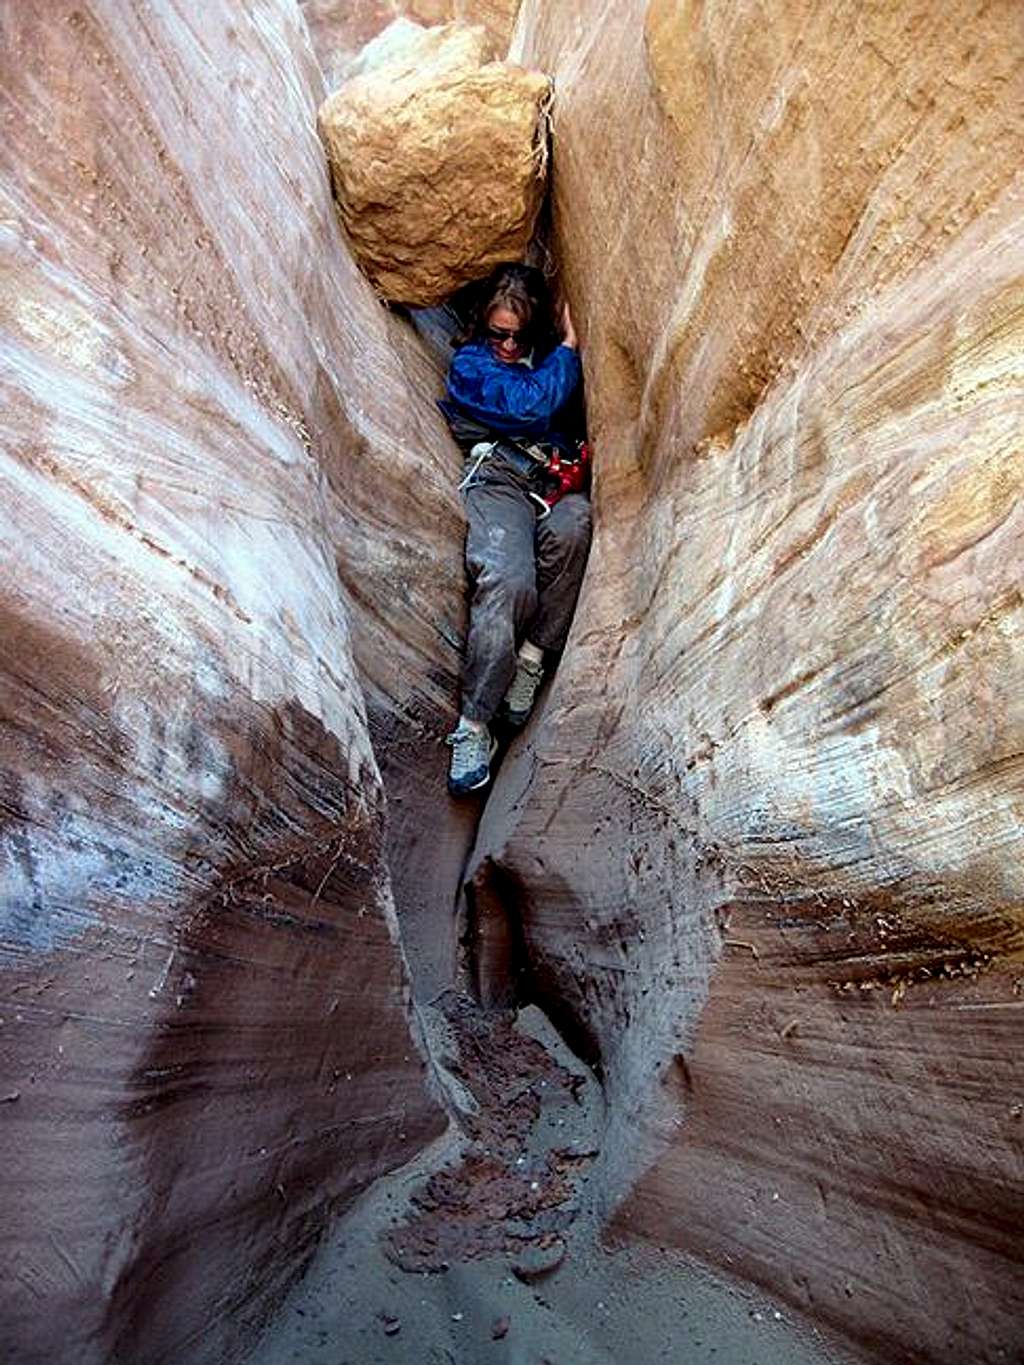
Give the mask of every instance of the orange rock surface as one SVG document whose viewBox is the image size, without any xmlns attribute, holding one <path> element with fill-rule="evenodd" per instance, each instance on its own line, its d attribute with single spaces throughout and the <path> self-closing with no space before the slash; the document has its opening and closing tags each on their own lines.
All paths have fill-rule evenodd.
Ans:
<svg viewBox="0 0 1024 1365">
<path fill-rule="evenodd" d="M 614 1234 L 680 1246 L 762 1285 L 883 1359 L 1009 1360 L 1019 1348 L 1024 1286 L 1020 1238 L 1024 927 L 1021 841 L 1024 672 L 1021 473 L 1024 34 L 1017 5 L 781 3 L 769 8 L 659 1 L 610 7 L 580 0 L 561 7 L 525 4 L 516 56 L 553 72 L 557 247 L 583 334 L 595 462 L 597 532 L 577 624 L 545 710 L 501 773 L 472 866 L 483 990 L 500 997 L 518 961 L 506 922 L 522 913 L 526 960 L 543 1003 L 603 1070 L 614 1114 L 605 1152 L 609 1197 L 620 1201 Z"/>
<path fill-rule="evenodd" d="M 528 248 L 546 187 L 549 82 L 542 73 L 487 59 L 490 45 L 485 30 L 452 23 L 438 28 L 400 27 L 393 42 L 390 28 L 381 38 L 382 58 L 343 83 L 319 108 L 318 126 L 330 164 L 341 222 L 355 258 L 381 296 L 393 302 L 422 306 L 440 305 L 459 287 L 481 277 L 500 262 L 522 258 Z"/>
</svg>

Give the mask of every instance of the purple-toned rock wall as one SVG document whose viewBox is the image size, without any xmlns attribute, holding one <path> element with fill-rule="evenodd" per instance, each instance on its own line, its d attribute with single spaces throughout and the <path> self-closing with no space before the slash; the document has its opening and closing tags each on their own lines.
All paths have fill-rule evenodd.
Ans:
<svg viewBox="0 0 1024 1365">
<path fill-rule="evenodd" d="M 532 995 L 600 1068 L 610 1119 L 594 1174 L 618 1236 L 679 1247 L 760 1286 L 880 1361 L 1007 1362 L 1020 1350 L 1024 948 L 1021 507 L 1022 39 L 1017 1 L 773 4 L 526 2 L 511 55 L 554 75 L 554 243 L 584 342 L 595 464 L 595 543 L 574 635 L 537 716 L 504 761 L 469 868 L 474 967 L 485 1000 Z M 25 1363 L 244 1359 L 246 1342 L 302 1267 L 333 1212 L 441 1130 L 409 1023 L 409 988 L 426 998 L 453 978 L 455 895 L 477 811 L 445 800 L 443 732 L 454 716 L 464 605 L 454 451 L 433 407 L 437 372 L 355 272 L 339 235 L 313 119 L 325 88 L 297 5 L 25 3 L 0 13 L 3 121 L 0 233 L 2 876 L 0 911 L 0 1354 Z M 348 37 L 376 35 L 398 4 L 358 7 Z M 311 4 L 322 52 L 337 13 Z M 437 21 L 456 9 L 425 3 L 402 12 Z"/>
<path fill-rule="evenodd" d="M 445 758 L 436 738 L 452 715 L 463 606 L 452 448 L 432 404 L 437 378 L 352 266 L 338 232 L 314 119 L 324 86 L 295 6 L 62 4 L 7 5 L 0 16 L 4 140 L 0 158 L 0 382 L 2 439 L 0 981 L 0 1353 L 6 1361 L 230 1360 L 310 1254 L 330 1215 L 444 1127 L 410 1031 L 408 974 L 397 933 L 396 901 L 415 932 L 424 894 L 450 909 L 467 833 L 465 816 L 435 806 Z M 426 793 L 432 801 L 430 835 L 389 860 L 386 849 Z M 454 949 L 450 913 L 435 917 L 428 974 L 447 981 Z M 399 817 L 388 824 L 381 770 L 407 772 Z"/>
</svg>

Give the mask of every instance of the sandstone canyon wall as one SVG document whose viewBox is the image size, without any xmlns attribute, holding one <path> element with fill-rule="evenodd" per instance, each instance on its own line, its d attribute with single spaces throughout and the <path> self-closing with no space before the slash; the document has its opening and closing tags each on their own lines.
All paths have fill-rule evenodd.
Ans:
<svg viewBox="0 0 1024 1365">
<path fill-rule="evenodd" d="M 603 1174 L 614 1234 L 682 1248 L 763 1286 L 881 1360 L 998 1361 L 1019 1355 L 1022 1107 L 1021 636 L 1021 22 L 1015 3 L 525 0 L 511 54 L 555 75 L 555 242 L 583 335 L 596 463 L 594 551 L 573 638 L 539 715 L 503 764 L 468 871 L 477 978 L 486 1000 L 533 994 L 601 1071 L 610 1101 Z M 304 1262 L 330 1212 L 440 1129 L 407 1021 L 408 958 L 423 996 L 451 978 L 453 895 L 476 813 L 444 802 L 441 736 L 453 713 L 464 605 L 451 449 L 431 404 L 437 375 L 356 274 L 338 235 L 313 119 L 324 88 L 295 5 L 32 3 L 2 9 L 4 123 L 0 372 L 4 403 L 3 897 L 0 927 L 3 1350 L 21 1361 L 232 1359 Z M 326 69 L 343 31 L 350 56 L 398 13 L 432 23 L 466 11 L 450 5 L 321 6 L 304 6 Z"/>
<path fill-rule="evenodd" d="M 406 891 L 411 943 L 421 906 L 451 905 L 468 832 L 467 815 L 437 807 L 445 760 L 437 739 L 452 716 L 463 606 L 450 444 L 432 404 L 436 377 L 351 265 L 337 231 L 314 114 L 325 91 L 296 6 L 57 4 L 4 5 L 0 361 L 3 406 L 2 901 L 0 905 L 1 1354 L 5 1361 L 229 1360 L 308 1257 L 330 1214 L 444 1127 L 408 1024 L 409 981 L 395 921 Z M 451 976 L 450 915 L 431 922 L 427 976 Z M 382 772 L 404 775 L 403 798 L 387 828 Z"/>
<path fill-rule="evenodd" d="M 550 70 L 556 82 L 554 212 L 558 253 L 581 322 L 596 459 L 596 537 L 572 642 L 540 717 L 509 757 L 487 809 L 471 872 L 482 992 L 500 999 L 517 971 L 603 1073 L 616 1121 L 605 1147 L 610 1196 L 622 1199 L 614 1233 L 688 1249 L 768 1288 L 885 1360 L 1017 1360 L 1024 1312 L 1022 1145 L 1024 606 L 1021 593 L 1024 368 L 1023 29 L 1019 4 L 703 3 L 699 0 L 526 2 L 510 56 Z"/>
</svg>

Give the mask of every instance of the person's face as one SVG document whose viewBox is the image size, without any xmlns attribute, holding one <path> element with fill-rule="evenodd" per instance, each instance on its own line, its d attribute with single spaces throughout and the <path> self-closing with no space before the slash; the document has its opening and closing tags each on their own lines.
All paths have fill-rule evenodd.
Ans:
<svg viewBox="0 0 1024 1365">
<path fill-rule="evenodd" d="M 507 363 L 514 363 L 521 359 L 525 353 L 525 328 L 522 321 L 515 312 L 502 306 L 495 306 L 488 313 L 486 319 L 486 334 L 493 353 L 498 359 Z"/>
</svg>

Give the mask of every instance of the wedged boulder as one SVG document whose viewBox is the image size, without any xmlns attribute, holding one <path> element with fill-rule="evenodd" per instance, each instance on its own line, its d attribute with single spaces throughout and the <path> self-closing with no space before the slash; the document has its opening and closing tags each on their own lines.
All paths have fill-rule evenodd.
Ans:
<svg viewBox="0 0 1024 1365">
<path fill-rule="evenodd" d="M 850 9 L 849 25 L 823 0 L 759 7 L 681 3 L 552 6 L 529 0 L 520 19 L 524 59 L 551 71 L 559 89 L 554 126 L 557 245 L 583 335 L 595 463 L 595 540 L 578 620 L 545 708 L 504 764 L 471 868 L 483 987 L 500 998 L 525 953 L 535 995 L 604 1071 L 614 1123 L 604 1145 L 606 1194 L 622 1201 L 615 1233 L 681 1247 L 761 1285 L 882 1360 L 1004 1361 L 1019 1353 L 1024 1294 L 1020 1173 L 1024 925 L 1024 609 L 1018 577 L 1024 543 L 1020 181 L 1024 55 L 1018 8 L 918 0 Z"/>
<path fill-rule="evenodd" d="M 371 65 L 329 97 L 319 110 L 318 125 L 330 162 L 339 215 L 358 263 L 382 297 L 401 304 L 432 306 L 500 261 L 522 257 L 532 234 L 546 184 L 548 79 L 542 73 L 488 59 L 489 41 L 484 29 L 451 24 L 432 29 L 403 28 L 410 37 L 397 56 L 384 33 L 379 39 L 389 60 Z"/>
<path fill-rule="evenodd" d="M 4 12 L 2 82 L 11 107 L 0 156 L 5 209 L 0 238 L 0 520 L 3 524 L 0 779 L 0 1205 L 0 1355 L 19 1362 L 232 1361 L 309 1258 L 330 1219 L 375 1178 L 413 1155 L 444 1126 L 409 1026 L 409 975 L 397 941 L 396 910 L 434 885 L 447 912 L 465 841 L 463 817 L 443 804 L 443 733 L 454 712 L 463 591 L 453 449 L 433 404 L 436 376 L 383 311 L 343 248 L 313 120 L 323 87 L 295 6 L 269 3 L 250 21 L 233 2 L 204 4 L 199 43 L 194 5 L 170 2 L 153 9 L 38 2 Z M 389 875 L 390 823 L 380 769 L 397 775 L 402 814 L 429 800 L 430 832 Z M 432 926 L 440 972 L 452 952 L 447 913 Z"/>
</svg>

